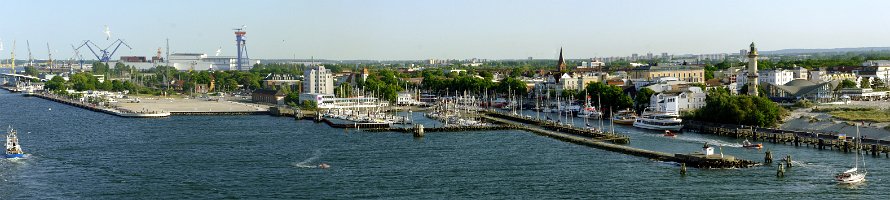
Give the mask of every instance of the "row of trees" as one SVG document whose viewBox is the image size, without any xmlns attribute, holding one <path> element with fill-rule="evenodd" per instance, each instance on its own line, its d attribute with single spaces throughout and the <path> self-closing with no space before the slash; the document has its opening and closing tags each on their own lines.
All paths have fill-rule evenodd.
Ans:
<svg viewBox="0 0 890 200">
<path fill-rule="evenodd" d="M 55 76 L 45 84 L 46 89 L 53 91 L 62 91 L 70 88 L 79 91 L 95 90 L 114 91 L 137 91 L 140 89 L 137 85 L 130 81 L 113 80 L 100 82 L 96 76 L 88 72 L 83 72 L 81 73 L 76 73 L 70 76 L 68 81 L 66 81 L 60 76 Z"/>
</svg>

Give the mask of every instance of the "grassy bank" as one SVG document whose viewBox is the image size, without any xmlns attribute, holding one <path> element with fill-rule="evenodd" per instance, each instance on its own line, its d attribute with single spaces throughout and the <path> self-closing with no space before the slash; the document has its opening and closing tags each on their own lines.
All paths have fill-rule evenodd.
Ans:
<svg viewBox="0 0 890 200">
<path fill-rule="evenodd" d="M 862 110 L 840 111 L 833 111 L 829 112 L 833 117 L 844 120 L 851 121 L 856 121 L 879 122 L 890 122 L 890 110 L 876 110 L 872 109 L 870 110 Z"/>
</svg>

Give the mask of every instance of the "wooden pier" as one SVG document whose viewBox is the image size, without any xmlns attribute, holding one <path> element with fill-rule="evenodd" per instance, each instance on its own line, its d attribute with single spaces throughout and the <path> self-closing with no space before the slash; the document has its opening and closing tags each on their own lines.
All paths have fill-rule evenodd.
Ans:
<svg viewBox="0 0 890 200">
<path fill-rule="evenodd" d="M 881 140 L 867 139 L 862 139 L 862 142 L 857 144 L 854 140 L 848 139 L 841 139 L 835 134 L 774 129 L 749 127 L 733 125 L 684 120 L 684 130 L 694 132 L 740 138 L 748 138 L 754 141 L 764 141 L 776 144 L 811 147 L 821 150 L 827 149 L 848 152 L 854 152 L 858 149 L 869 153 L 873 156 L 877 157 L 884 153 L 885 158 L 890 158 L 890 142 Z"/>
</svg>

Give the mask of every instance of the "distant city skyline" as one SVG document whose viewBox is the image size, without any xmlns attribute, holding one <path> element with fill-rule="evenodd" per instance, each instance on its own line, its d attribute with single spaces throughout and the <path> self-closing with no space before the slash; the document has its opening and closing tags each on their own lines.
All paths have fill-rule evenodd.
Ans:
<svg viewBox="0 0 890 200">
<path fill-rule="evenodd" d="M 479 1 L 416 1 L 398 0 L 376 1 L 341 0 L 331 1 L 110 1 L 13 1 L 4 3 L 6 18 L 0 24 L 0 38 L 3 44 L 0 58 L 7 60 L 16 40 L 16 59 L 27 59 L 26 39 L 30 42 L 31 52 L 36 59 L 46 59 L 48 42 L 55 60 L 73 58 L 72 45 L 78 46 L 87 38 L 104 47 L 116 39 L 124 39 L 133 49 L 122 47 L 112 59 L 122 56 L 154 56 L 158 47 L 165 51 L 165 41 L 169 38 L 172 53 L 206 53 L 212 57 L 220 47 L 222 56 L 235 56 L 234 29 L 246 24 L 248 53 L 252 59 L 317 58 L 339 60 L 414 60 L 437 59 L 522 59 L 530 57 L 538 59 L 555 59 L 563 47 L 566 59 L 654 54 L 658 56 L 665 52 L 673 55 L 688 54 L 737 53 L 754 41 L 761 50 L 862 47 L 890 47 L 890 27 L 882 26 L 890 14 L 882 10 L 890 6 L 887 1 L 658 1 L 513 1 L 501 0 Z M 105 25 L 111 32 L 111 40 L 106 40 Z M 80 52 L 88 59 L 92 56 L 85 49 Z"/>
</svg>

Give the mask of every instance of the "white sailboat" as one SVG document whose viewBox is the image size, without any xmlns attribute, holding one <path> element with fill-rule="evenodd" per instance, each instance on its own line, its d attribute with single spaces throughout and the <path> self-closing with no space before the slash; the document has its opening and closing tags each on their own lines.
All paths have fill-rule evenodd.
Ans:
<svg viewBox="0 0 890 200">
<path fill-rule="evenodd" d="M 859 157 L 862 155 L 857 147 L 856 156 L 855 154 L 854 164 L 853 168 L 847 170 L 841 173 L 839 173 L 835 176 L 835 180 L 840 184 L 853 184 L 863 182 L 867 173 L 867 171 L 863 168 L 865 167 L 864 160 L 864 156 L 862 163 L 862 169 L 859 168 Z M 857 145 L 861 143 L 860 135 L 858 125 L 856 125 L 856 133 Z"/>
<path fill-rule="evenodd" d="M 598 111 L 596 107 L 592 106 L 590 102 L 590 95 L 588 94 L 586 88 L 585 90 L 585 96 L 586 98 L 585 103 L 585 107 L 581 110 L 578 113 L 578 117 L 587 118 L 598 118 L 596 119 L 602 118 L 602 112 Z"/>
</svg>

